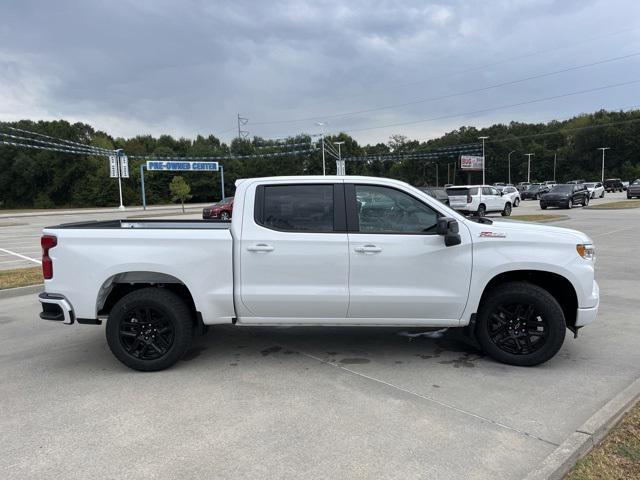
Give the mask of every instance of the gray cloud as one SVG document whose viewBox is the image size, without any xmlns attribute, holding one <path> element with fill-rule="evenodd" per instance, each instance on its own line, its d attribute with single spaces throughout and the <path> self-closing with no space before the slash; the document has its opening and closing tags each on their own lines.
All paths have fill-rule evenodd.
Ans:
<svg viewBox="0 0 640 480">
<path fill-rule="evenodd" d="M 248 128 L 253 135 L 274 136 L 319 131 L 312 120 L 287 121 L 300 118 L 323 119 L 331 115 L 449 94 L 640 51 L 640 27 L 636 28 L 640 5 L 634 1 L 474 1 L 304 2 L 299 0 L 270 2 L 142 1 L 35 1 L 5 2 L 0 30 L 0 120 L 65 118 L 87 122 L 116 135 L 168 133 L 187 136 L 213 132 L 228 140 L 232 136 L 236 112 L 250 118 Z M 626 60 L 473 94 L 396 108 L 329 119 L 328 131 L 349 130 L 362 142 L 385 141 L 392 132 L 423 139 L 465 124 L 484 125 L 503 120 L 544 121 L 602 108 L 620 108 L 638 104 L 638 84 L 478 115 L 385 128 L 361 129 L 462 113 L 640 78 L 640 56 Z"/>
</svg>

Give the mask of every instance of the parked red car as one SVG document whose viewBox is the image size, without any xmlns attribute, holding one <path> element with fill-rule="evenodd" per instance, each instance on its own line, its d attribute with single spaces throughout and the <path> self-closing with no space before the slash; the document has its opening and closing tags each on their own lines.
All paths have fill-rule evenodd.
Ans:
<svg viewBox="0 0 640 480">
<path fill-rule="evenodd" d="M 234 200 L 234 197 L 229 197 L 215 204 L 210 207 L 205 207 L 203 210 L 203 219 L 211 219 L 230 220 L 232 216 Z"/>
</svg>

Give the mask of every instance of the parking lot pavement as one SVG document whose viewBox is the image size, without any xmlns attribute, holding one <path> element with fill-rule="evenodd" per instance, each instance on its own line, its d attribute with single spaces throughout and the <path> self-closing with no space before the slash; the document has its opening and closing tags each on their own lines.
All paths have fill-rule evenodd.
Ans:
<svg viewBox="0 0 640 480">
<path fill-rule="evenodd" d="M 598 258 L 596 275 L 601 287 L 601 309 L 597 322 L 581 330 L 578 340 L 568 335 L 560 354 L 546 364 L 531 369 L 497 364 L 449 335 L 409 338 L 390 328 L 256 328 L 220 326 L 198 339 L 183 361 L 168 371 L 138 374 L 114 360 L 104 340 L 104 327 L 53 324 L 37 319 L 39 307 L 34 295 L 0 300 L 0 479 L 77 478 L 338 478 L 521 479 L 597 410 L 640 376 L 640 325 L 637 314 L 637 276 L 640 260 L 630 247 L 637 246 L 640 209 L 603 211 L 576 209 L 566 212 L 571 218 L 556 225 L 584 230 L 595 240 Z"/>
<path fill-rule="evenodd" d="M 189 208 L 186 215 L 180 214 L 180 207 L 169 208 L 165 206 L 158 208 L 151 208 L 145 212 L 140 209 L 122 212 L 112 209 L 105 209 L 101 211 L 74 211 L 74 213 L 62 214 L 58 212 L 51 216 L 48 212 L 30 212 L 26 214 L 17 213 L 14 217 L 9 214 L 2 214 L 0 221 L 0 270 L 31 267 L 40 265 L 40 238 L 43 227 L 65 223 L 98 220 L 107 220 L 149 215 L 160 216 L 164 218 L 201 218 L 200 206 Z"/>
</svg>

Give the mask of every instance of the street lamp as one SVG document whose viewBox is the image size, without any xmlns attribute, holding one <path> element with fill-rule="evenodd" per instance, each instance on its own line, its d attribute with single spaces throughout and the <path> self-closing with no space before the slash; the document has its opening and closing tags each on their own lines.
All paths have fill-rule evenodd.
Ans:
<svg viewBox="0 0 640 480">
<path fill-rule="evenodd" d="M 322 145 L 322 156 L 323 172 L 323 176 L 327 175 L 326 174 L 325 158 L 324 137 L 324 130 L 325 122 L 315 122 L 316 125 L 322 127 L 321 137 Z"/>
<path fill-rule="evenodd" d="M 482 183 L 484 186 L 485 182 L 485 140 L 489 138 L 488 136 L 481 136 L 477 138 L 482 140 L 482 156 L 483 160 L 482 179 Z"/>
<path fill-rule="evenodd" d="M 604 183 L 604 177 L 605 159 L 605 151 L 611 148 L 609 147 L 600 147 L 596 149 L 598 150 L 602 150 L 602 167 L 601 182 Z"/>
<path fill-rule="evenodd" d="M 338 160 L 337 175 L 344 175 L 346 174 L 346 170 L 343 163 L 341 159 L 341 145 L 345 143 L 345 141 L 339 141 L 337 142 L 332 142 L 335 143 L 333 144 L 338 146 Z"/>
<path fill-rule="evenodd" d="M 534 155 L 533 153 L 526 153 L 528 154 L 523 154 L 528 157 L 528 162 L 527 179 L 527 183 L 530 183 L 530 166 L 531 156 L 535 156 Z"/>
<path fill-rule="evenodd" d="M 508 153 L 508 181 L 507 183 L 511 184 L 511 172 L 510 163 L 511 155 L 516 152 L 515 150 Z"/>
</svg>

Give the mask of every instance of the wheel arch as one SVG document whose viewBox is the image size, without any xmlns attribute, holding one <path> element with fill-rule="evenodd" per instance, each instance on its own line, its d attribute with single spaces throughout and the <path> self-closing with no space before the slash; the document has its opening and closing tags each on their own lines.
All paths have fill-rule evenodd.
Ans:
<svg viewBox="0 0 640 480">
<path fill-rule="evenodd" d="M 575 288 L 569 279 L 559 274 L 552 272 L 537 270 L 514 270 L 496 274 L 485 286 L 478 304 L 478 309 L 485 299 L 497 286 L 508 282 L 519 281 L 530 283 L 536 285 L 550 293 L 558 302 L 562 308 L 567 326 L 570 329 L 575 327 L 578 304 L 578 298 Z"/>
<path fill-rule="evenodd" d="M 194 299 L 189 288 L 182 280 L 170 274 L 154 271 L 137 270 L 135 271 L 127 271 L 114 274 L 105 279 L 99 289 L 96 301 L 96 311 L 98 316 L 108 315 L 114 305 L 124 296 L 134 291 L 150 287 L 169 290 L 176 294 L 183 299 L 196 318 L 200 318 Z"/>
</svg>

